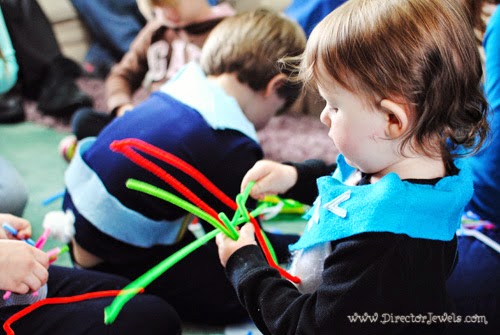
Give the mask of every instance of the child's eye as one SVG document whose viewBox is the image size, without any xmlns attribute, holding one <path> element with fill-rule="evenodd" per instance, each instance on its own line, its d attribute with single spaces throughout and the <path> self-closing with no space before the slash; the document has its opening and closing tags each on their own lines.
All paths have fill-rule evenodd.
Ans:
<svg viewBox="0 0 500 335">
<path fill-rule="evenodd" d="M 332 107 L 328 107 L 328 109 L 330 112 L 337 113 L 338 109 L 339 108 Z"/>
</svg>

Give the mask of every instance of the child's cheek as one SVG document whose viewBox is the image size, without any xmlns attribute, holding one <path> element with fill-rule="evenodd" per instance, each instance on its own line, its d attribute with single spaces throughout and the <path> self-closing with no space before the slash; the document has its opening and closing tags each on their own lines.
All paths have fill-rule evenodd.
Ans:
<svg viewBox="0 0 500 335">
<path fill-rule="evenodd" d="M 334 144 L 339 151 L 344 155 L 352 151 L 356 146 L 356 135 L 354 131 L 349 131 L 343 127 L 339 127 L 337 122 L 331 126 L 328 136 L 333 140 Z"/>
</svg>

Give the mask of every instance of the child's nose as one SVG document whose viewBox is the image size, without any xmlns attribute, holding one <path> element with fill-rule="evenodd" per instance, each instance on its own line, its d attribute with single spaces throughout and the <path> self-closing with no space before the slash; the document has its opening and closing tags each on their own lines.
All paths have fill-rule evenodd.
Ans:
<svg viewBox="0 0 500 335">
<path fill-rule="evenodd" d="M 322 111 L 320 115 L 320 121 L 325 125 L 328 127 L 330 127 L 331 123 L 331 121 L 329 117 L 327 112 L 328 108 L 325 107 Z"/>
</svg>

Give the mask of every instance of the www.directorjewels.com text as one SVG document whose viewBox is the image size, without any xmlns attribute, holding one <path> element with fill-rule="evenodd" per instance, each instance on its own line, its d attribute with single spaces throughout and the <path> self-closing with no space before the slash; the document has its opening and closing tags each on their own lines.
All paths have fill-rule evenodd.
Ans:
<svg viewBox="0 0 500 335">
<path fill-rule="evenodd" d="M 461 315 L 453 313 L 448 313 L 438 314 L 430 313 L 424 314 L 412 313 L 404 315 L 400 315 L 392 313 L 363 313 L 361 314 L 356 313 L 347 316 L 350 323 L 369 323 L 392 324 L 408 324 L 412 323 L 429 324 L 427 325 L 442 323 L 448 323 L 457 324 L 461 323 L 474 324 L 482 324 L 486 325 L 489 323 L 485 315 Z"/>
</svg>

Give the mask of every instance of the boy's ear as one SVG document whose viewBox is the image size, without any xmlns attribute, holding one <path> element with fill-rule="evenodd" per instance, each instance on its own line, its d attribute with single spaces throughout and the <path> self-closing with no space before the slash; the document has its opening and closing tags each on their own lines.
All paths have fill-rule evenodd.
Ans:
<svg viewBox="0 0 500 335">
<path fill-rule="evenodd" d="M 384 99 L 379 103 L 385 113 L 386 123 L 385 132 L 389 139 L 394 139 L 398 138 L 402 135 L 408 130 L 410 117 L 410 107 L 406 104 L 395 102 L 392 100 Z"/>
<path fill-rule="evenodd" d="M 277 74 L 272 78 L 271 79 L 266 86 L 264 93 L 264 97 L 268 98 L 271 94 L 275 94 L 279 88 L 280 88 L 286 83 L 287 77 L 285 74 L 280 73 L 278 74 Z"/>
</svg>

